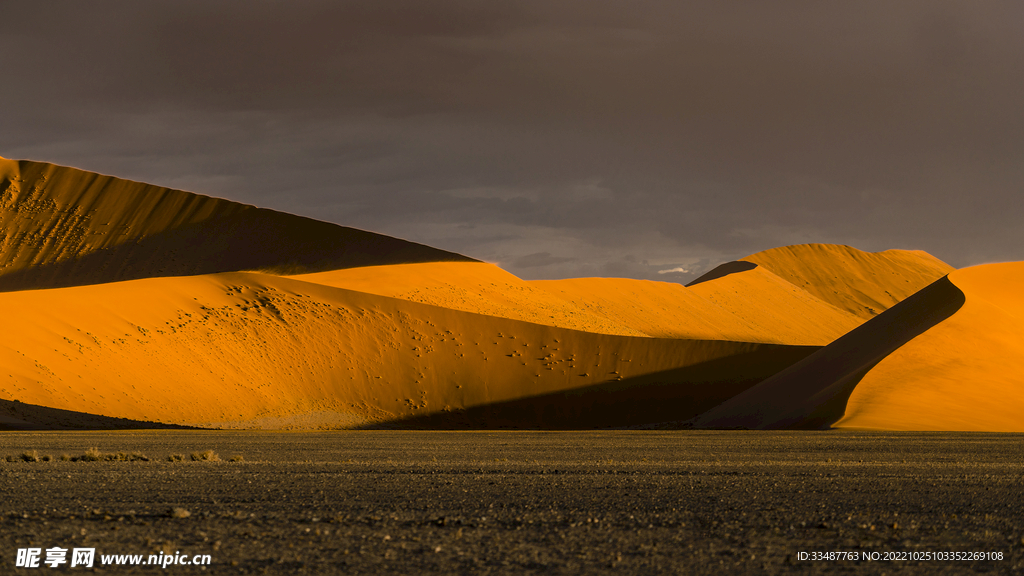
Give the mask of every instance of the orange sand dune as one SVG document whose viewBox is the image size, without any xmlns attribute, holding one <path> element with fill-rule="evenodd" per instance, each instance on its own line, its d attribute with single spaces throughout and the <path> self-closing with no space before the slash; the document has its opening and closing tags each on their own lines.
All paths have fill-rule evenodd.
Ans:
<svg viewBox="0 0 1024 576">
<path fill-rule="evenodd" d="M 0 324 L 0 426 L 30 426 L 34 418 L 55 426 L 131 426 L 143 421 L 206 426 L 283 428 L 352 427 L 396 422 L 424 426 L 600 427 L 684 420 L 704 413 L 704 425 L 735 420 L 752 398 L 768 398 L 754 424 L 764 426 L 833 422 L 860 376 L 902 344 L 929 329 L 954 301 L 939 282 L 857 327 L 951 269 L 925 253 L 897 251 L 868 254 L 845 246 L 809 245 L 772 249 L 720 267 L 688 286 L 622 279 L 585 279 L 527 283 L 496 267 L 459 255 L 389 237 L 194 194 L 41 163 L 0 160 Z M 903 394 L 884 380 L 853 395 L 847 425 L 872 427 L 889 416 L 875 405 Z"/>
<path fill-rule="evenodd" d="M 956 312 L 963 303 L 963 294 L 944 277 L 802 360 L 696 418 L 691 422 L 695 427 L 772 429 L 785 428 L 826 428 L 841 418 L 848 398 L 862 376 L 886 356 Z"/>
<path fill-rule="evenodd" d="M 291 278 L 471 312 L 604 334 L 757 342 L 823 346 L 859 324 L 861 320 L 824 303 L 762 269 L 689 289 L 673 283 L 607 278 L 591 278 L 549 281 L 524 281 L 492 264 L 444 262 L 355 268 L 295 276 Z"/>
<path fill-rule="evenodd" d="M 880 253 L 867 253 L 845 246 L 821 244 L 811 244 L 773 249 L 749 256 L 742 261 L 724 264 L 685 287 L 670 283 L 620 279 L 592 278 L 531 282 L 564 298 L 578 308 L 653 336 L 731 340 L 824 346 L 953 269 L 926 253 L 892 250 Z"/>
<path fill-rule="evenodd" d="M 297 279 L 477 313 L 599 333 L 674 338 L 706 339 L 824 346 L 861 323 L 864 319 L 822 300 L 765 269 L 751 264 L 739 271 L 686 287 L 674 283 L 608 278 L 592 278 L 526 282 L 488 263 L 426 263 L 395 266 L 374 266 L 292 276 Z M 882 265 L 886 262 L 923 262 L 926 266 L 938 261 L 929 256 L 896 252 L 876 262 L 876 256 L 840 246 L 817 245 L 803 247 L 815 255 L 810 264 L 851 277 L 862 271 L 855 266 L 846 266 L 849 253 L 878 265 L 873 273 L 895 278 L 906 269 L 912 270 L 905 283 L 918 286 L 924 273 L 910 266 Z M 932 281 L 943 274 L 935 270 Z"/>
<path fill-rule="evenodd" d="M 1024 273 L 1024 262 L 985 265 L 962 269 L 950 274 L 949 279 L 965 296 L 966 302 L 954 315 L 918 336 L 889 355 L 870 370 L 857 385 L 849 399 L 844 417 L 834 425 L 841 428 L 868 428 L 892 430 L 949 430 L 1011 432 L 1024 432 Z"/>
<path fill-rule="evenodd" d="M 532 282 L 536 286 L 546 289 L 587 312 L 639 330 L 651 336 L 670 338 L 693 338 L 823 346 L 859 324 L 859 319 L 826 304 L 764 270 L 755 269 L 692 287 L 671 283 L 624 279 L 590 278 Z"/>
<path fill-rule="evenodd" d="M 718 341 L 673 340 L 602 335 L 470 313 L 263 274 L 225 273 L 214 275 L 144 279 L 99 285 L 1 293 L 4 341 L 0 342 L 0 400 L 135 420 L 223 427 L 349 427 L 431 415 L 443 415 L 510 401 L 540 397 L 528 419 L 534 426 L 561 427 L 563 410 L 575 410 L 574 427 L 604 426 L 615 418 L 628 425 L 706 409 L 813 351 L 805 348 Z M 629 418 L 621 418 L 631 398 Z M 493 425 L 485 418 L 476 425 Z"/>
<path fill-rule="evenodd" d="M 848 246 L 823 244 L 805 244 L 776 248 L 757 253 L 742 259 L 762 267 L 825 302 L 865 320 L 871 318 L 954 270 L 954 268 L 923 251 L 891 250 L 876 253 L 864 252 Z"/>
<path fill-rule="evenodd" d="M 639 336 L 645 336 L 650 334 L 604 316 L 592 314 L 491 264 L 475 262 L 438 262 L 430 263 L 362 267 L 302 275 L 290 276 L 295 279 L 475 313 L 597 333 Z"/>
<path fill-rule="evenodd" d="M 0 291 L 100 283 L 147 277 L 187 275 L 242 270 L 267 270 L 295 273 L 379 264 L 472 259 L 399 239 L 219 199 L 43 163 L 0 159 Z"/>
<path fill-rule="evenodd" d="M 897 430 L 952 430 L 1024 433 L 1024 328 L 1024 263 L 985 265 L 959 270 L 937 281 L 828 346 L 696 418 L 692 423 L 701 427 L 746 427 L 751 428 L 822 427 Z"/>
</svg>

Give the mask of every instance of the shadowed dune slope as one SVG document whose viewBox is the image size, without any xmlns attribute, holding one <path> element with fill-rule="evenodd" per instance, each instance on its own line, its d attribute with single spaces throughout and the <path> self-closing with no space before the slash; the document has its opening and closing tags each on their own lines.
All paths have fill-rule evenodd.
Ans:
<svg viewBox="0 0 1024 576">
<path fill-rule="evenodd" d="M 766 269 L 781 278 L 806 291 L 817 298 L 864 320 L 871 318 L 927 286 L 939 278 L 952 272 L 954 268 L 923 251 L 891 250 L 876 253 L 864 252 L 848 246 L 824 244 L 805 244 L 781 247 L 760 252 L 742 259 Z"/>
<path fill-rule="evenodd" d="M 386 236 L 223 200 L 44 163 L 0 159 L 0 290 L 18 290 L 101 283 L 148 277 L 189 275 L 242 270 L 263 270 L 285 273 L 298 273 L 368 265 L 437 261 L 473 261 L 467 257 Z"/>
<path fill-rule="evenodd" d="M 364 267 L 293 276 L 294 279 L 469 312 L 597 333 L 639 336 L 653 335 L 643 330 L 632 327 L 599 314 L 592 314 L 491 264 L 476 262 L 439 262 L 431 263 Z"/>
<path fill-rule="evenodd" d="M 716 404 L 812 351 L 804 348 L 735 342 L 657 339 L 596 334 L 476 314 L 257 273 L 224 273 L 211 275 L 144 279 L 109 284 L 0 293 L 5 338 L 0 344 L 0 399 L 55 409 L 130 420 L 223 427 L 312 428 L 362 426 L 584 390 L 603 385 L 618 389 L 619 399 L 632 399 L 630 423 L 661 418 L 646 406 L 663 402 L 666 392 L 694 400 L 686 406 Z M 573 404 L 575 427 L 606 426 L 607 408 L 589 413 L 586 402 L 605 397 L 598 393 Z M 529 417 L 529 424 L 560 428 L 557 409 L 549 420 Z M 656 386 L 661 391 L 651 395 L 615 387 Z M 754 358 L 720 371 L 730 358 Z M 483 418 L 478 425 L 494 424 Z"/>
<path fill-rule="evenodd" d="M 29 404 L 18 401 L 0 400 L 0 430 L 43 430 L 66 429 L 110 430 L 127 429 L 183 429 L 189 427 L 161 423 L 137 421 L 121 418 L 100 416 L 83 412 L 65 410 Z"/>
<path fill-rule="evenodd" d="M 836 423 L 835 427 L 898 430 L 948 430 L 1010 432 L 1024 432 L 1024 277 L 1024 262 L 984 265 L 961 269 L 949 275 L 949 280 L 967 297 L 963 307 L 950 317 L 899 348 L 867 372 L 849 398 L 843 418 Z"/>
<path fill-rule="evenodd" d="M 964 303 L 963 293 L 946 278 L 942 278 L 802 360 L 692 420 L 694 427 L 769 429 L 792 428 L 827 428 L 841 418 L 851 394 L 864 375 L 887 356 L 955 313 Z"/>
</svg>

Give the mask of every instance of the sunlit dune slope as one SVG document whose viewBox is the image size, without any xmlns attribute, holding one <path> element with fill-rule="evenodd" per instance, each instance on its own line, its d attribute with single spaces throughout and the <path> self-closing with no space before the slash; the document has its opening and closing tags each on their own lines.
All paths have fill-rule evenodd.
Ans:
<svg viewBox="0 0 1024 576">
<path fill-rule="evenodd" d="M 965 296 L 963 307 L 950 317 L 921 334 L 886 357 L 866 374 L 850 395 L 844 417 L 834 425 L 843 428 L 871 428 L 893 430 L 946 430 L 1024 432 L 1024 279 L 1024 262 L 985 265 L 962 269 L 950 274 L 949 279 Z"/>
<path fill-rule="evenodd" d="M 758 341 L 769 341 L 821 345 L 827 344 L 860 324 L 861 320 L 821 300 L 763 268 L 759 267 L 687 287 L 691 293 L 698 295 L 740 319 L 759 335 Z"/>
<path fill-rule="evenodd" d="M 805 292 L 762 270 L 755 269 L 689 288 L 673 283 L 626 279 L 589 278 L 531 282 L 595 316 L 601 316 L 656 337 L 712 339 L 823 346 L 859 324 L 858 319 L 819 301 Z"/>
<path fill-rule="evenodd" d="M 443 262 L 356 268 L 293 276 L 291 278 L 471 312 L 603 334 L 757 342 L 823 346 L 859 324 L 861 320 L 824 303 L 766 271 L 756 270 L 689 289 L 673 283 L 625 279 L 588 278 L 550 281 L 524 281 L 492 264 Z"/>
<path fill-rule="evenodd" d="M 657 339 L 595 334 L 460 311 L 257 273 L 226 273 L 214 275 L 143 279 L 109 284 L 0 293 L 4 339 L 0 343 L 0 400 L 134 420 L 236 427 L 347 427 L 434 415 L 445 426 L 462 422 L 443 418 L 468 414 L 476 426 L 586 427 L 642 423 L 695 415 L 812 352 L 809 348 L 730 342 Z M 487 407 L 521 400 L 511 422 L 506 411 L 491 421 Z M 55 421 L 53 425 L 75 426 L 75 421 Z"/>
<path fill-rule="evenodd" d="M 524 281 L 491 264 L 443 262 L 356 268 L 292 276 L 296 279 L 472 312 L 598 333 L 673 338 L 705 339 L 823 346 L 860 324 L 860 319 L 816 298 L 760 267 L 687 288 L 673 283 L 626 279 L 588 278 L 549 281 Z"/>
<path fill-rule="evenodd" d="M 737 262 L 723 264 L 686 287 L 671 283 L 621 279 L 590 278 L 531 282 L 534 286 L 546 289 L 586 312 L 657 337 L 700 338 L 824 346 L 953 269 L 926 253 L 893 250 L 876 254 L 863 252 L 846 246 L 813 244 L 780 248 L 758 253 Z"/>
<path fill-rule="evenodd" d="M 491 264 L 476 262 L 437 262 L 429 263 L 362 267 L 302 275 L 290 276 L 295 279 L 475 313 L 597 333 L 642 336 L 648 335 L 646 331 L 620 323 L 603 315 L 594 315 Z"/>
<path fill-rule="evenodd" d="M 825 302 L 865 320 L 875 316 L 955 269 L 923 251 L 891 250 L 874 253 L 861 251 L 848 246 L 824 244 L 804 244 L 781 247 L 760 252 L 742 259 L 762 267 Z"/>
<path fill-rule="evenodd" d="M 472 259 L 407 241 L 242 204 L 45 163 L 0 159 L 0 291 L 89 284 L 147 277 L 187 275 L 242 270 L 265 270 L 295 273 L 380 264 Z"/>
</svg>

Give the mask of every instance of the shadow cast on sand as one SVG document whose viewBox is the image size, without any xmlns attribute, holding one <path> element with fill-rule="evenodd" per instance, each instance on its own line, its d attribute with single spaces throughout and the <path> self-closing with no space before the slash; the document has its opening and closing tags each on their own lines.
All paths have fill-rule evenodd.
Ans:
<svg viewBox="0 0 1024 576">
<path fill-rule="evenodd" d="M 260 208 L 248 208 L 237 213 L 212 218 L 166 231 L 57 263 L 16 270 L 0 276 L 0 292 L 97 284 L 153 277 L 182 276 L 257 270 L 280 274 L 298 274 L 364 266 L 442 261 L 477 262 L 466 256 L 387 236 Z M 194 258 L 197 253 L 203 254 L 203 258 Z"/>
<path fill-rule="evenodd" d="M 750 352 L 676 369 L 607 382 L 576 389 L 472 407 L 467 409 L 440 412 L 364 427 L 368 429 L 391 428 L 426 429 L 497 429 L 504 428 L 527 429 L 572 430 L 653 425 L 680 426 L 682 422 L 753 386 L 773 374 L 813 353 L 819 347 L 807 346 L 788 346 L 764 344 Z"/>
<path fill-rule="evenodd" d="M 806 358 L 690 421 L 693 428 L 803 429 L 826 429 L 843 417 L 848 401 L 856 386 L 872 368 L 901 346 L 951 316 L 965 304 L 966 296 L 947 277 L 943 277 Z"/>
<path fill-rule="evenodd" d="M 0 400 L 0 430 L 113 430 L 142 429 L 194 429 L 193 427 L 102 416 L 23 403 L 19 401 Z"/>
</svg>

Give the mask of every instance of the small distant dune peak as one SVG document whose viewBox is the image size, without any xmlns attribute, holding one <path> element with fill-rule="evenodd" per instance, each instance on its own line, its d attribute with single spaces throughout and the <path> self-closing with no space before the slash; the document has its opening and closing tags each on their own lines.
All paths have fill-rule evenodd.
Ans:
<svg viewBox="0 0 1024 576">
<path fill-rule="evenodd" d="M 923 251 L 893 250 L 871 253 L 844 245 L 822 244 L 800 244 L 770 249 L 746 257 L 741 260 L 760 266 L 827 303 L 865 320 L 873 317 L 953 271 L 953 267 Z"/>
<path fill-rule="evenodd" d="M 0 163 L 0 291 L 92 284 L 160 276 L 175 276 L 247 270 L 262 270 L 277 273 L 307 273 L 358 266 L 441 261 L 474 261 L 464 256 L 395 238 L 225 200 L 45 163 L 2 159 Z"/>
</svg>

